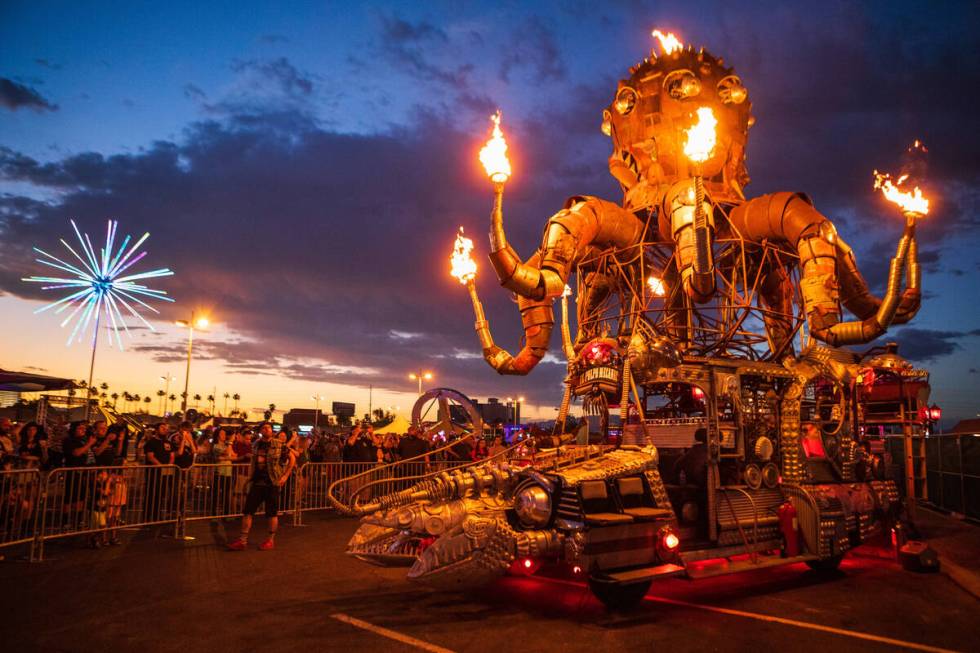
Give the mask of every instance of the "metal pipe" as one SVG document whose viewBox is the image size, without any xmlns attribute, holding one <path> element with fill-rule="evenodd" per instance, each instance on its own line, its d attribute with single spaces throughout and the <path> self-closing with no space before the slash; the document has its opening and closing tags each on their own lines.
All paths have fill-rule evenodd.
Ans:
<svg viewBox="0 0 980 653">
<path fill-rule="evenodd" d="M 896 249 L 896 253 L 890 262 L 886 291 L 875 314 L 861 321 L 838 322 L 827 328 L 811 329 L 811 334 L 833 346 L 866 343 L 883 334 L 891 324 L 897 312 L 901 295 L 901 286 L 905 272 L 905 268 L 911 245 L 914 241 L 915 217 L 910 215 L 907 219 L 906 227 Z"/>
<path fill-rule="evenodd" d="M 475 329 L 483 350 L 484 359 L 501 375 L 527 375 L 546 354 L 554 322 L 550 298 L 539 301 L 518 297 L 518 303 L 521 313 L 525 336 L 525 345 L 515 357 L 494 343 L 483 308 L 476 291 L 475 284 L 471 280 L 467 285 L 473 306 L 475 317 Z"/>
</svg>

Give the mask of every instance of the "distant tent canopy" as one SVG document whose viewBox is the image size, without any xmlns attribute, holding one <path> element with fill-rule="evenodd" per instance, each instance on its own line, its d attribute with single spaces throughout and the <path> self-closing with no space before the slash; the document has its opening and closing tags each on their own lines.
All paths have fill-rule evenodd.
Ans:
<svg viewBox="0 0 980 653">
<path fill-rule="evenodd" d="M 386 434 L 391 433 L 398 434 L 402 434 L 406 433 L 411 425 L 409 421 L 404 417 L 398 414 L 392 422 L 385 426 L 375 429 L 375 434 Z"/>
<path fill-rule="evenodd" d="M 20 393 L 71 389 L 77 387 L 73 380 L 30 373 L 9 371 L 0 369 L 0 391 L 16 392 Z"/>
</svg>

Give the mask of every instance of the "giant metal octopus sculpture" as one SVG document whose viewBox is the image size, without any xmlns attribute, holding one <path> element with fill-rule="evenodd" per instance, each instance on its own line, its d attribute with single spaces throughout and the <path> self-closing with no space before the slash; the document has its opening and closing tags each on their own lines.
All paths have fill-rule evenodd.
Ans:
<svg viewBox="0 0 980 653">
<path fill-rule="evenodd" d="M 597 315 L 610 294 L 621 293 L 621 317 L 631 314 L 630 304 L 644 287 L 636 255 L 657 246 L 671 247 L 674 253 L 661 271 L 661 292 L 665 294 L 664 319 L 653 331 L 669 338 L 683 352 L 699 354 L 686 312 L 698 313 L 706 303 L 724 304 L 719 288 L 740 289 L 758 302 L 757 312 L 765 328 L 770 358 L 791 353 L 794 334 L 805 320 L 810 337 L 835 347 L 869 342 L 882 335 L 890 325 L 908 322 L 919 309 L 921 296 L 914 213 L 905 213 L 908 219 L 890 267 L 886 291 L 880 299 L 872 293 L 857 266 L 853 253 L 832 224 L 802 192 L 778 192 L 746 200 L 743 189 L 749 180 L 745 164 L 745 148 L 753 118 L 747 89 L 733 69 L 707 51 L 666 43 L 663 51 L 630 68 L 630 78 L 620 81 L 612 104 L 603 112 L 602 131 L 613 140 L 609 169 L 624 191 L 623 205 L 590 196 L 574 196 L 546 223 L 540 247 L 524 261 L 505 237 L 502 212 L 503 183 L 495 180 L 496 198 L 491 216 L 489 257 L 501 285 L 516 294 L 525 336 L 524 348 L 514 356 L 494 343 L 481 308 L 477 310 L 477 328 L 486 361 L 501 374 L 526 375 L 545 356 L 554 324 L 552 302 L 563 295 L 572 272 L 579 273 L 578 332 L 570 359 L 589 341 L 602 336 Z M 717 142 L 702 161 L 694 162 L 685 153 L 685 136 L 705 108 L 717 119 Z M 614 255 L 622 275 L 614 278 L 595 265 L 603 253 Z M 736 241 L 743 244 L 737 257 L 718 252 L 717 243 Z M 765 248 L 780 250 L 783 257 L 764 256 Z M 841 305 L 859 319 L 845 321 Z"/>
</svg>

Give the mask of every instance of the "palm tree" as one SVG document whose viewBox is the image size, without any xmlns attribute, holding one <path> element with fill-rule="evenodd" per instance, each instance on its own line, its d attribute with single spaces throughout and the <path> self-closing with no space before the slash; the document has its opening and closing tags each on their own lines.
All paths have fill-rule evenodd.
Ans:
<svg viewBox="0 0 980 653">
<path fill-rule="evenodd" d="M 210 411 L 211 415 L 213 415 L 215 411 L 215 398 L 214 394 L 210 394 L 207 396 L 207 400 L 210 404 Z"/>
<path fill-rule="evenodd" d="M 171 404 L 176 401 L 177 397 L 176 398 L 175 394 L 171 393 L 168 398 Z"/>
<path fill-rule="evenodd" d="M 239 393 L 235 393 L 232 397 L 235 403 L 235 409 L 237 413 L 239 407 L 238 402 L 240 401 L 241 397 Z"/>
<path fill-rule="evenodd" d="M 223 414 L 227 414 L 228 413 L 227 404 L 230 397 L 230 394 L 226 391 L 223 396 L 224 400 Z"/>
<path fill-rule="evenodd" d="M 123 412 L 128 412 L 127 403 L 132 401 L 132 394 L 127 391 L 123 391 L 122 395 L 123 397 L 124 404 L 123 408 Z"/>
<path fill-rule="evenodd" d="M 139 402 L 141 402 L 141 397 L 138 393 L 133 395 L 133 400 L 136 404 L 135 408 L 134 406 L 134 411 L 138 411 L 139 406 Z"/>
<path fill-rule="evenodd" d="M 100 395 L 100 399 L 102 400 L 103 405 L 108 405 L 107 398 L 108 400 L 108 396 L 106 392 L 102 392 Z"/>
<path fill-rule="evenodd" d="M 200 394 L 194 394 L 193 397 L 195 401 L 195 409 L 199 408 L 199 403 L 202 397 Z"/>
<path fill-rule="evenodd" d="M 276 409 L 276 405 L 274 403 L 270 403 L 267 411 L 265 411 L 264 416 L 266 420 L 270 420 L 273 416 Z"/>
<path fill-rule="evenodd" d="M 112 398 L 113 402 L 113 409 L 115 409 L 118 402 L 119 396 L 118 392 L 114 392 L 109 396 Z"/>
<path fill-rule="evenodd" d="M 102 391 L 106 391 L 110 388 L 109 387 L 108 383 L 104 382 L 102 382 L 99 387 Z"/>
<path fill-rule="evenodd" d="M 148 395 L 146 396 L 145 396 L 143 400 L 146 405 L 144 412 L 148 414 L 149 412 L 149 407 L 152 400 L 150 396 Z"/>
<path fill-rule="evenodd" d="M 166 393 L 163 389 L 159 389 L 156 394 L 160 399 L 160 412 L 162 417 L 164 411 L 164 402 Z"/>
</svg>

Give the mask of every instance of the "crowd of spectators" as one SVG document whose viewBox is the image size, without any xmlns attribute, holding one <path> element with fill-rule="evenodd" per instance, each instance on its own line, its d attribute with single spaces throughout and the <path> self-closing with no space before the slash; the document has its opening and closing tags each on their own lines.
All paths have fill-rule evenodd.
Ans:
<svg viewBox="0 0 980 653">
<path fill-rule="evenodd" d="M 172 518 L 175 474 L 165 466 L 195 470 L 205 464 L 213 465 L 212 471 L 194 472 L 192 478 L 207 476 L 209 488 L 206 511 L 216 515 L 229 515 L 236 505 L 231 500 L 244 492 L 243 463 L 250 463 L 261 441 L 257 427 L 220 425 L 197 430 L 187 421 L 175 427 L 166 421 L 140 430 L 127 423 L 108 424 L 104 419 L 72 422 L 49 433 L 37 421 L 15 425 L 8 419 L 0 419 L 0 465 L 3 470 L 36 470 L 45 475 L 60 469 L 88 470 L 65 473 L 60 491 L 63 532 L 98 531 L 88 542 L 95 547 L 118 543 L 116 527 L 121 527 L 127 510 L 142 510 L 138 518 L 144 523 L 162 522 Z M 367 420 L 339 432 L 312 432 L 303 434 L 285 427 L 275 435 L 295 459 L 297 470 L 307 463 L 353 463 L 366 466 L 387 464 L 410 459 L 428 462 L 467 462 L 483 460 L 505 450 L 502 438 L 461 438 L 440 433 L 428 434 L 413 426 L 405 433 L 378 433 Z M 29 527 L 41 496 L 26 496 L 27 475 L 5 475 L 0 478 L 0 541 L 11 540 L 12 529 L 19 532 Z M 135 490 L 142 498 L 142 505 L 127 505 Z M 132 465 L 146 466 L 142 471 L 123 474 L 123 470 Z M 300 474 L 296 480 L 300 492 L 310 479 Z M 533 450 L 532 439 L 528 438 L 528 451 Z"/>
</svg>

